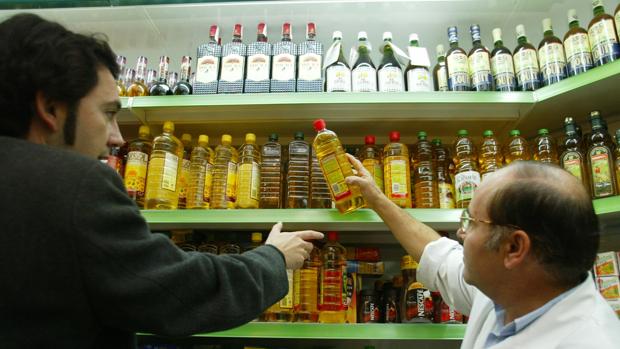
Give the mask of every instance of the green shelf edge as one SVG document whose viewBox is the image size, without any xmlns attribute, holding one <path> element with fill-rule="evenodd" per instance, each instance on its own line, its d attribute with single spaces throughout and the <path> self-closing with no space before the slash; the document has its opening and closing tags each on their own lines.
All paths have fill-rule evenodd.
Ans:
<svg viewBox="0 0 620 349">
<path fill-rule="evenodd" d="M 458 324 L 315 324 L 293 323 L 257 323 L 249 323 L 233 329 L 223 331 L 193 335 L 192 337 L 227 338 L 295 339 L 314 340 L 444 340 L 462 340 L 464 336 L 466 325 Z M 149 334 L 137 334 L 141 336 L 152 336 Z"/>
<path fill-rule="evenodd" d="M 87 7 L 105 7 L 128 6 L 161 5 L 176 5 L 185 4 L 210 3 L 231 2 L 231 0 L 86 0 L 76 1 L 54 0 L 29 0 L 25 1 L 3 1 L 0 5 L 0 9 L 23 9 L 64 8 Z M 262 0 L 243 0 L 257 2 Z"/>
<path fill-rule="evenodd" d="M 606 198 L 593 200 L 593 204 L 595 211 L 597 215 L 620 214 L 620 196 L 614 196 Z"/>
</svg>

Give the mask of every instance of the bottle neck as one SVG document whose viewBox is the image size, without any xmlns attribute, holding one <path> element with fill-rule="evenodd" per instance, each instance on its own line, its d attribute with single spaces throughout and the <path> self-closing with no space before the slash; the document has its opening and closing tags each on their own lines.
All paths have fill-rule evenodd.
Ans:
<svg viewBox="0 0 620 349">
<path fill-rule="evenodd" d="M 267 42 L 268 40 L 268 38 L 263 34 L 258 34 L 257 37 L 257 42 Z"/>
<path fill-rule="evenodd" d="M 602 6 L 597 6 L 597 7 L 593 9 L 593 13 L 594 17 L 601 15 L 605 13 L 604 7 Z"/>
<path fill-rule="evenodd" d="M 458 46 L 458 41 L 451 41 L 450 44 L 450 48 L 454 49 L 458 48 L 459 44 Z"/>
<path fill-rule="evenodd" d="M 242 43 L 242 39 L 241 36 L 236 35 L 234 36 L 233 37 L 232 42 L 237 43 Z"/>
<path fill-rule="evenodd" d="M 554 34 L 553 30 L 549 30 L 545 31 L 543 35 L 544 35 L 544 39 L 545 38 L 553 37 L 554 35 Z"/>
<path fill-rule="evenodd" d="M 569 23 L 569 29 L 579 28 L 579 22 L 578 20 L 574 20 Z"/>
<path fill-rule="evenodd" d="M 410 47 L 419 47 L 419 44 L 417 40 L 411 40 L 410 43 Z"/>
<path fill-rule="evenodd" d="M 503 42 L 502 40 L 498 40 L 494 43 L 494 47 L 498 49 L 503 47 Z"/>
<path fill-rule="evenodd" d="M 525 45 L 527 42 L 527 38 L 526 36 L 522 36 L 518 38 L 518 44 L 521 45 Z"/>
<path fill-rule="evenodd" d="M 313 33 L 309 33 L 307 36 L 306 40 L 309 41 L 315 41 L 315 36 L 317 36 Z"/>
<path fill-rule="evenodd" d="M 184 64 L 181 68 L 179 82 L 189 82 L 190 68 L 189 64 Z"/>
<path fill-rule="evenodd" d="M 284 34 L 282 37 L 281 41 L 284 42 L 290 42 L 291 40 L 291 38 L 289 34 Z"/>
<path fill-rule="evenodd" d="M 209 42 L 214 44 L 218 44 L 218 40 L 214 37 L 216 36 L 210 36 L 209 38 Z"/>
<path fill-rule="evenodd" d="M 445 61 L 445 55 L 442 55 L 438 56 L 438 63 L 444 63 Z"/>
<path fill-rule="evenodd" d="M 481 46 L 481 39 L 477 39 L 475 40 L 472 41 L 473 46 Z"/>
</svg>

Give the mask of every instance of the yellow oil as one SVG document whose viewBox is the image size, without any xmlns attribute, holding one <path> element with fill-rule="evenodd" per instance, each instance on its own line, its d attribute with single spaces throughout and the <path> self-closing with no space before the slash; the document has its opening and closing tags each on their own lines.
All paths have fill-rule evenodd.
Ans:
<svg viewBox="0 0 620 349">
<path fill-rule="evenodd" d="M 213 175 L 211 193 L 210 208 L 215 209 L 232 209 L 235 207 L 236 195 L 236 188 L 238 156 L 237 150 L 232 145 L 232 137 L 226 133 L 221 139 L 222 144 L 217 147 L 215 151 L 215 158 L 213 168 Z"/>
<path fill-rule="evenodd" d="M 203 200 L 204 208 L 209 209 L 210 207 L 212 184 L 214 166 L 215 154 L 214 150 L 208 146 L 208 136 L 207 138 L 207 144 L 205 148 L 208 154 L 206 167 L 205 174 L 205 179 L 203 195 Z"/>
<path fill-rule="evenodd" d="M 321 250 L 321 262 L 319 288 L 319 299 L 318 303 L 320 323 L 345 323 L 347 310 L 346 299 L 346 250 L 338 241 L 338 234 L 335 232 L 328 232 L 328 241 Z"/>
<path fill-rule="evenodd" d="M 325 128 L 325 122 L 321 119 L 314 121 L 314 126 L 318 133 L 313 142 L 313 147 L 316 152 L 318 160 L 324 175 L 329 185 L 330 191 L 336 207 L 341 213 L 347 213 L 356 210 L 365 206 L 365 202 L 358 187 L 348 186 L 345 181 L 345 178 L 353 175 L 352 167 L 347 158 L 344 150 L 336 134 Z"/>
<path fill-rule="evenodd" d="M 294 140 L 289 143 L 288 148 L 288 162 L 286 178 L 286 208 L 308 208 L 310 195 L 310 180 L 311 172 L 310 167 L 311 155 L 309 143 L 305 141 L 303 132 L 296 132 L 294 136 Z"/>
<path fill-rule="evenodd" d="M 400 133 L 396 131 L 390 132 L 390 143 L 385 146 L 383 154 L 384 156 L 384 177 L 385 193 L 388 198 L 398 206 L 402 208 L 412 208 L 411 189 L 411 181 L 409 161 L 409 153 L 406 145 L 400 142 Z"/>
<path fill-rule="evenodd" d="M 289 292 L 281 300 L 277 302 L 273 305 L 266 311 L 267 315 L 267 321 L 274 322 L 291 322 L 293 319 L 293 303 L 294 285 L 293 281 L 294 277 L 293 274 L 293 270 L 286 270 L 289 287 Z"/>
<path fill-rule="evenodd" d="M 508 143 L 505 147 L 503 152 L 504 154 L 504 161 L 506 165 L 518 160 L 531 160 L 530 148 L 527 140 L 520 135 L 520 131 L 515 129 L 516 130 L 511 130 L 509 134 L 510 136 Z"/>
<path fill-rule="evenodd" d="M 553 137 L 550 136 L 547 129 L 540 129 L 538 132 L 538 136 L 535 141 L 534 148 L 534 152 L 533 156 L 534 160 L 539 161 L 545 163 L 554 164 L 558 165 L 558 156 L 556 143 Z"/>
<path fill-rule="evenodd" d="M 428 141 L 426 132 L 420 131 L 418 134 L 418 141 L 414 147 L 415 151 L 412 155 L 412 163 L 415 205 L 416 208 L 439 208 L 439 192 L 438 183 L 436 175 L 436 160 L 433 156 L 432 144 Z"/>
<path fill-rule="evenodd" d="M 269 137 L 269 141 L 262 146 L 261 167 L 261 195 L 259 206 L 262 208 L 281 208 L 283 187 L 282 160 L 282 147 L 280 143 L 278 143 L 278 134 L 271 134 Z"/>
<path fill-rule="evenodd" d="M 205 177 L 210 154 L 207 150 L 208 146 L 208 137 L 205 135 L 200 135 L 198 141 L 198 145 L 192 149 L 190 160 L 190 168 L 189 179 L 187 183 L 186 208 L 191 209 L 203 209 L 207 207 L 204 201 L 204 195 Z"/>
<path fill-rule="evenodd" d="M 140 208 L 144 208 L 144 198 L 145 194 L 148 164 L 149 159 L 152 149 L 152 145 L 149 126 L 143 125 L 139 127 L 139 137 L 131 142 L 128 147 L 127 161 L 124 176 L 124 183 L 128 194 L 136 203 Z"/>
<path fill-rule="evenodd" d="M 321 264 L 320 251 L 318 248 L 314 247 L 310 254 L 310 257 L 304 261 L 304 265 L 301 269 L 295 270 L 294 275 L 294 322 L 317 322 L 319 314 L 317 306 L 318 294 L 318 288 L 319 272 Z"/>
<path fill-rule="evenodd" d="M 483 132 L 483 138 L 478 157 L 479 161 L 481 178 L 483 181 L 485 177 L 491 173 L 498 171 L 502 167 L 503 157 L 501 152 L 501 148 L 498 141 L 491 130 L 487 130 Z"/>
<path fill-rule="evenodd" d="M 174 124 L 169 121 L 165 121 L 163 128 L 163 133 L 154 139 L 153 144 L 153 148 L 149 162 L 147 174 L 147 184 L 145 196 L 145 209 L 176 209 L 178 204 L 178 197 L 179 193 L 178 182 L 183 149 L 183 146 L 179 139 L 173 135 L 174 129 Z"/>
<path fill-rule="evenodd" d="M 449 173 L 449 169 L 452 162 L 449 156 L 449 152 L 442 144 L 441 139 L 433 139 L 433 156 L 436 161 L 436 170 L 439 194 L 439 208 L 446 209 L 455 209 L 455 196 L 452 178 Z"/>
<path fill-rule="evenodd" d="M 245 135 L 245 143 L 239 149 L 239 164 L 237 186 L 237 194 L 236 207 L 242 209 L 258 208 L 260 200 L 261 160 L 259 147 L 256 143 L 256 137 L 252 132 Z"/>
<path fill-rule="evenodd" d="M 459 130 L 457 139 L 455 140 L 453 160 L 455 164 L 455 180 L 456 208 L 467 208 L 474 195 L 476 188 L 480 185 L 481 179 L 478 170 L 476 148 L 472 140 L 468 135 L 467 130 Z"/>
<path fill-rule="evenodd" d="M 376 139 L 374 135 L 370 135 L 365 137 L 365 146 L 359 151 L 358 156 L 364 167 L 366 168 L 373 178 L 376 185 L 382 192 L 384 189 L 384 170 L 382 160 L 382 156 L 381 149 L 376 146 Z"/>
<path fill-rule="evenodd" d="M 192 135 L 185 133 L 182 134 L 181 141 L 183 145 L 183 154 L 181 164 L 179 183 L 179 201 L 178 208 L 182 209 L 186 207 L 187 188 L 190 174 L 190 166 L 191 160 L 190 160 L 192 149 Z"/>
</svg>

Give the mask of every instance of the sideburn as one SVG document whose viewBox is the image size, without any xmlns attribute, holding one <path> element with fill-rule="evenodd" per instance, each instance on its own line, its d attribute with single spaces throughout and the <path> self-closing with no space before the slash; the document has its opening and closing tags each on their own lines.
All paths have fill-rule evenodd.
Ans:
<svg viewBox="0 0 620 349">
<path fill-rule="evenodd" d="M 65 145 L 69 146 L 73 146 L 75 142 L 76 135 L 77 117 L 76 108 L 75 104 L 68 107 L 67 116 L 64 127 L 64 139 Z"/>
</svg>

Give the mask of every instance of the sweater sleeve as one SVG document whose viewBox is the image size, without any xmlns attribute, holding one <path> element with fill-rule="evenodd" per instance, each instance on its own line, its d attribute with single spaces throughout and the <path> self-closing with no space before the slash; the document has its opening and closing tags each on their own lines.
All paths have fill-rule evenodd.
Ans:
<svg viewBox="0 0 620 349">
<path fill-rule="evenodd" d="M 195 333 L 221 330 L 238 326 L 254 319 L 265 309 L 283 297 L 289 291 L 283 254 L 273 246 L 263 246 L 240 255 L 226 255 L 218 256 L 197 252 L 185 252 L 176 247 L 163 235 L 151 233 L 137 206 L 128 198 L 119 176 L 104 165 L 94 164 L 83 176 L 76 195 L 73 208 L 73 229 L 72 243 L 79 260 L 84 287 L 91 300 L 91 305 L 101 322 L 107 326 L 134 332 L 146 332 L 170 336 L 181 336 Z"/>
<path fill-rule="evenodd" d="M 465 315 L 469 315 L 477 288 L 466 283 L 463 278 L 463 248 L 455 241 L 444 237 L 428 244 L 425 248 L 422 255 L 417 274 L 418 280 L 431 290 L 439 290 L 446 303 Z"/>
</svg>

